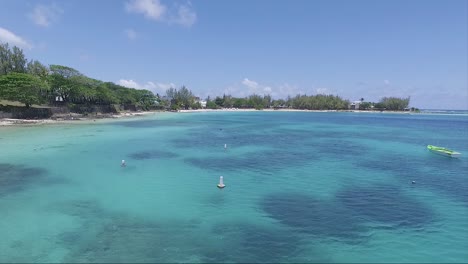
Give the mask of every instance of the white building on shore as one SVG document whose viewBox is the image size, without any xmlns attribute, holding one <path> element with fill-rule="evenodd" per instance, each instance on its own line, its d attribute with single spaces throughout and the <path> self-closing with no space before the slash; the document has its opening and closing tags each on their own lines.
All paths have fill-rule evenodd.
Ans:
<svg viewBox="0 0 468 264">
<path fill-rule="evenodd" d="M 354 110 L 359 110 L 359 107 L 362 102 L 360 101 L 353 101 L 355 102 L 351 102 L 349 106 L 349 109 Z"/>
</svg>

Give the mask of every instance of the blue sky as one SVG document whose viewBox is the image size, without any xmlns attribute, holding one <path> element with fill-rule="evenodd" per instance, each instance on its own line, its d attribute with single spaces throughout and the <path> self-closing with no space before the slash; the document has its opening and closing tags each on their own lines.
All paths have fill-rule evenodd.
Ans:
<svg viewBox="0 0 468 264">
<path fill-rule="evenodd" d="M 156 0 L 102 0 L 34 1 L 0 0 L 0 41 L 23 47 L 28 58 L 36 59 L 45 64 L 59 64 L 73 67 L 90 77 L 131 87 L 148 89 L 163 94 L 168 87 L 185 85 L 200 96 L 229 94 L 243 96 L 254 93 L 271 95 L 276 98 L 305 93 L 309 95 L 321 93 L 338 95 L 351 101 L 363 98 L 369 101 L 376 101 L 385 96 L 411 97 L 411 105 L 420 108 L 455 109 L 468 109 L 468 0 L 445 0 L 441 1 L 421 0 L 338 1 L 300 0 L 285 1 L 209 0 L 176 1 Z"/>
</svg>

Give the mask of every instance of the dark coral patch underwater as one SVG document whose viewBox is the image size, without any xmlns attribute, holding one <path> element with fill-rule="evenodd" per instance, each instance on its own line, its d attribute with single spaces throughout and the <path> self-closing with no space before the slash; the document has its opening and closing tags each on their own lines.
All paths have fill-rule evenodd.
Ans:
<svg viewBox="0 0 468 264">
<path fill-rule="evenodd" d="M 175 153 L 166 151 L 156 150 L 148 150 L 146 151 L 142 151 L 129 154 L 128 156 L 133 159 L 138 160 L 155 159 L 159 159 L 174 158 L 179 156 Z"/>
<path fill-rule="evenodd" d="M 47 173 L 46 169 L 35 167 L 28 167 L 21 165 L 17 165 L 6 163 L 0 163 L 0 196 L 24 190 L 29 186 L 40 181 L 40 180 L 44 178 Z"/>
<path fill-rule="evenodd" d="M 322 238 L 337 238 L 348 243 L 358 243 L 367 237 L 370 227 L 398 230 L 404 228 L 420 228 L 436 220 L 435 216 L 429 208 L 417 200 L 409 196 L 396 187 L 383 185 L 371 187 L 353 187 L 339 192 L 333 200 L 318 200 L 308 195 L 296 193 L 279 193 L 270 195 L 264 198 L 260 205 L 263 210 L 270 217 L 289 227 L 295 228 L 298 232 L 308 234 Z"/>
<path fill-rule="evenodd" d="M 388 225 L 396 228 L 411 227 L 420 227 L 426 225 L 434 220 L 434 216 L 431 210 L 422 203 L 406 194 L 400 189 L 393 186 L 381 185 L 380 186 L 364 187 L 356 187 L 344 190 L 337 194 L 337 198 L 344 206 L 352 211 L 355 215 L 364 220 Z"/>
</svg>

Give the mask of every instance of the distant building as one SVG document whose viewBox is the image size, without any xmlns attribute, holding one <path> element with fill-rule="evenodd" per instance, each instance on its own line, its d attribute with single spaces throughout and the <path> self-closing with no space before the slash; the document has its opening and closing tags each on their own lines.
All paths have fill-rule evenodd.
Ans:
<svg viewBox="0 0 468 264">
<path fill-rule="evenodd" d="M 208 101 L 202 100 L 197 101 L 199 102 L 202 108 L 206 108 L 207 102 Z"/>
<path fill-rule="evenodd" d="M 359 107 L 361 103 L 361 101 L 356 101 L 352 102 L 349 106 L 349 109 L 354 110 L 359 110 Z"/>
</svg>

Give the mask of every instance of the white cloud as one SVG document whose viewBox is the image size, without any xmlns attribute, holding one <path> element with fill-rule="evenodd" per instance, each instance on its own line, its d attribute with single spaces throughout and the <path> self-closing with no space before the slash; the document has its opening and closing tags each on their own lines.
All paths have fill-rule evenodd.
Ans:
<svg viewBox="0 0 468 264">
<path fill-rule="evenodd" d="M 32 12 L 28 14 L 28 17 L 36 24 L 40 26 L 47 27 L 53 22 L 57 22 L 60 17 L 63 13 L 63 11 L 61 8 L 54 4 L 48 6 L 44 5 L 38 5 L 34 8 Z"/>
<path fill-rule="evenodd" d="M 136 39 L 137 35 L 137 32 L 135 30 L 131 29 L 126 29 L 125 32 L 126 36 L 131 40 L 132 40 Z"/>
<path fill-rule="evenodd" d="M 178 7 L 177 15 L 176 16 L 172 18 L 171 22 L 174 23 L 179 24 L 183 26 L 190 27 L 196 22 L 197 16 L 193 9 L 192 9 L 190 4 L 186 5 L 182 5 Z"/>
<path fill-rule="evenodd" d="M 122 86 L 128 87 L 129 88 L 142 89 L 140 85 L 136 82 L 132 80 L 129 80 L 121 79 L 116 83 Z"/>
<path fill-rule="evenodd" d="M 129 88 L 142 89 L 146 89 L 151 91 L 155 94 L 157 93 L 161 94 L 165 94 L 166 90 L 170 88 L 174 88 L 177 86 L 173 83 L 161 83 L 149 81 L 143 84 L 141 84 L 131 79 L 127 80 L 125 79 L 121 79 L 116 83 L 118 84 Z"/>
<path fill-rule="evenodd" d="M 32 44 L 29 43 L 25 40 L 19 36 L 18 36 L 12 32 L 4 28 L 0 27 L 0 42 L 3 43 L 9 43 L 10 45 L 17 46 L 21 48 L 31 49 L 32 48 Z"/>
<path fill-rule="evenodd" d="M 170 88 L 174 88 L 176 87 L 174 83 L 156 83 L 155 87 L 164 92 L 168 89 Z"/>
<path fill-rule="evenodd" d="M 197 15 L 195 11 L 194 11 L 190 2 L 187 2 L 187 4 L 181 5 L 176 4 L 169 8 L 169 7 L 165 5 L 159 0 L 129 0 L 125 6 L 126 11 L 132 13 L 143 14 L 146 18 L 157 21 L 163 21 L 170 24 L 178 24 L 187 27 L 191 27 L 195 23 L 197 19 Z"/>
<path fill-rule="evenodd" d="M 270 86 L 262 85 L 261 85 L 255 81 L 251 80 L 247 79 L 249 78 L 244 78 L 244 81 L 243 79 L 242 84 L 246 86 L 248 89 L 250 94 L 262 94 L 260 95 L 266 94 L 270 94 L 272 93 L 272 89 Z"/>
<path fill-rule="evenodd" d="M 326 88 L 317 88 L 315 89 L 316 93 L 316 94 L 329 95 L 334 93 L 330 90 L 331 89 Z"/>
<path fill-rule="evenodd" d="M 165 15 L 167 8 L 166 6 L 162 4 L 159 0 L 130 0 L 130 1 L 126 3 L 126 9 L 128 12 L 139 13 L 143 14 L 145 17 L 154 20 L 162 20 L 164 15 Z"/>
<path fill-rule="evenodd" d="M 261 84 L 253 80 L 247 79 L 249 78 L 245 78 L 241 81 L 241 85 L 233 85 L 225 89 L 224 92 L 233 96 L 239 97 L 243 97 L 248 96 L 253 94 L 266 95 L 270 95 L 274 98 L 285 98 L 289 95 L 290 96 L 294 96 L 298 94 L 303 94 L 304 92 L 296 86 L 288 84 L 289 83 L 284 83 L 280 85 L 267 85 Z"/>
<path fill-rule="evenodd" d="M 252 89 L 256 89 L 259 86 L 257 82 L 249 80 L 248 78 L 244 78 L 243 82 L 242 80 L 242 84 L 243 84 L 248 87 Z"/>
</svg>

